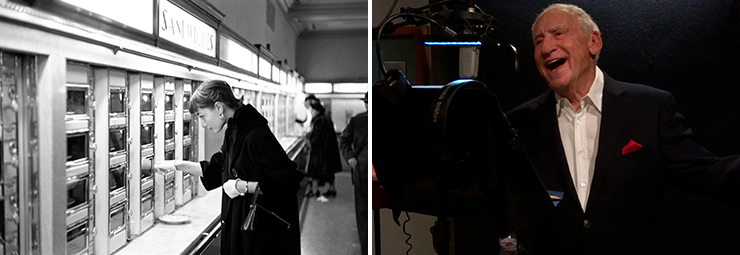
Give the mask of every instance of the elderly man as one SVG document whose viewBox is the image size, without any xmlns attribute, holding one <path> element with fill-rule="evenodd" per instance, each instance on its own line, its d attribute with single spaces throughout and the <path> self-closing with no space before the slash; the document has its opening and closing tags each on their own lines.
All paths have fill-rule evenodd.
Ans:
<svg viewBox="0 0 740 255">
<path fill-rule="evenodd" d="M 545 9 L 537 18 L 532 28 L 536 67 L 552 89 L 543 94 L 508 112 L 512 126 L 519 131 L 521 145 L 527 150 L 540 177 L 547 189 L 562 197 L 556 207 L 517 233 L 522 253 L 540 254 L 661 254 L 660 212 L 666 183 L 671 182 L 677 186 L 732 203 L 737 203 L 740 192 L 740 161 L 737 156 L 718 158 L 700 146 L 683 117 L 676 110 L 676 104 L 670 93 L 647 86 L 615 81 L 597 66 L 598 55 L 602 48 L 601 32 L 589 15 L 576 5 L 554 4 Z"/>
</svg>

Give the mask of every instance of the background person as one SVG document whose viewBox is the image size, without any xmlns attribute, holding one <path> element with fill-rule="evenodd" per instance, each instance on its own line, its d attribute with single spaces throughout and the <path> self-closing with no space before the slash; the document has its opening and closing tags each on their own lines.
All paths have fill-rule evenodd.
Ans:
<svg viewBox="0 0 740 255">
<path fill-rule="evenodd" d="M 367 254 L 367 219 L 368 213 L 367 208 L 368 200 L 368 147 L 367 143 L 368 135 L 368 112 L 366 111 L 351 118 L 349 123 L 345 128 L 340 138 L 340 147 L 342 155 L 352 170 L 352 177 L 354 188 L 356 216 L 358 233 L 362 247 L 363 254 Z M 364 101 L 366 110 L 368 109 L 368 93 L 365 93 Z"/>
<path fill-rule="evenodd" d="M 342 171 L 341 162 L 337 138 L 333 122 L 329 116 L 325 114 L 325 109 L 321 103 L 315 101 L 310 103 L 312 119 L 311 124 L 311 131 L 306 135 L 308 142 L 307 144 L 309 152 L 308 162 L 306 169 L 306 173 L 311 179 L 310 192 L 305 196 L 310 197 L 332 197 L 336 196 L 336 189 L 334 185 L 335 173 Z M 318 188 L 324 183 L 328 183 L 328 190 L 322 193 Z"/>
</svg>

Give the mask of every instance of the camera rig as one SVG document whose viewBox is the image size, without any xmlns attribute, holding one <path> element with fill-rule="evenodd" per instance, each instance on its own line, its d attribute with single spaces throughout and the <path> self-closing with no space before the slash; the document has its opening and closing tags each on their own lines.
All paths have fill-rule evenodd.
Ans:
<svg viewBox="0 0 740 255">
<path fill-rule="evenodd" d="M 516 146 L 516 132 L 511 128 L 492 87 L 485 82 L 501 83 L 500 77 L 512 77 L 517 68 L 516 50 L 513 46 L 500 42 L 496 35 L 496 19 L 486 14 L 471 2 L 444 0 L 418 8 L 402 8 L 400 13 L 390 15 L 373 31 L 379 68 L 384 78 L 376 82 L 372 88 L 373 98 L 373 163 L 378 179 L 386 189 L 396 224 L 401 211 L 411 211 L 438 216 L 432 229 L 434 250 L 439 254 L 449 254 L 450 224 L 447 218 L 481 210 L 492 214 L 495 235 L 504 237 L 535 218 L 552 204 L 525 152 Z M 460 47 L 460 76 L 468 79 L 458 79 L 443 86 L 429 85 L 412 85 L 400 70 L 385 70 L 380 45 L 382 36 L 404 26 L 418 26 L 429 25 L 437 28 L 425 46 Z M 480 64 L 480 55 L 484 60 Z"/>
</svg>

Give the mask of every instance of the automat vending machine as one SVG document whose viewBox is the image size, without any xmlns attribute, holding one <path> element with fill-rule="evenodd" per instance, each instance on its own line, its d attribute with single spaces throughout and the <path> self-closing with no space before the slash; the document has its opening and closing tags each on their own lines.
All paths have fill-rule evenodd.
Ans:
<svg viewBox="0 0 740 255">
<path fill-rule="evenodd" d="M 149 74 L 131 74 L 129 78 L 131 91 L 139 91 L 139 96 L 131 98 L 132 112 L 132 126 L 136 126 L 138 130 L 132 129 L 132 137 L 139 137 L 138 153 L 132 153 L 132 164 L 139 164 L 139 169 L 133 168 L 133 175 L 132 196 L 138 198 L 138 202 L 132 202 L 132 209 L 133 224 L 132 239 L 140 235 L 154 225 L 154 205 L 155 201 L 154 197 L 155 191 L 153 163 L 154 165 L 155 145 L 155 138 L 157 135 L 155 132 L 155 105 L 153 97 L 154 89 L 154 76 Z M 139 118 L 134 117 L 138 112 L 140 114 Z"/>
<path fill-rule="evenodd" d="M 67 66 L 66 78 L 67 100 L 67 111 L 65 117 L 66 123 L 67 145 L 66 167 L 67 205 L 66 215 L 67 231 L 67 245 L 66 254 L 72 255 L 89 253 L 94 242 L 94 204 L 95 198 L 94 185 L 95 181 L 94 168 L 95 157 L 94 122 L 94 117 L 93 113 L 94 105 L 92 79 L 92 71 L 90 67 L 84 64 L 69 62 Z"/>
<path fill-rule="evenodd" d="M 154 159 L 156 163 L 163 160 L 175 160 L 175 103 L 174 95 L 175 93 L 175 80 L 171 77 L 155 77 L 154 88 L 155 116 L 154 124 L 155 134 L 163 134 L 155 136 L 155 146 Z M 155 195 L 154 212 L 156 218 L 172 213 L 175 209 L 175 172 L 171 171 L 163 174 L 154 174 Z M 162 130 L 157 133 L 156 130 Z"/>
<path fill-rule="evenodd" d="M 0 216 L 0 253 L 12 255 L 23 254 L 40 254 L 39 173 L 39 143 L 36 72 L 36 56 L 20 54 L 0 50 L 0 106 L 2 110 L 0 114 L 0 163 Z M 82 212 L 84 205 L 76 203 L 72 208 L 78 208 Z M 73 182 L 72 186 L 79 182 Z"/>
<path fill-rule="evenodd" d="M 178 79 L 175 83 L 176 87 L 175 94 L 175 102 L 181 102 L 175 105 L 175 135 L 176 153 L 175 157 L 177 160 L 190 161 L 193 159 L 193 141 L 194 134 L 192 125 L 193 121 L 192 117 L 188 109 L 193 88 L 193 82 L 186 79 Z M 191 174 L 178 171 L 175 174 L 175 203 L 177 207 L 182 206 L 191 200 L 195 195 L 197 188 L 193 188 L 196 180 Z"/>
<path fill-rule="evenodd" d="M 107 109 L 99 109 L 108 112 L 108 170 L 108 221 L 108 253 L 112 253 L 125 245 L 129 234 L 129 186 L 131 175 L 129 169 L 129 148 L 132 141 L 129 136 L 128 117 L 129 113 L 127 77 L 125 72 L 121 70 L 105 68 L 98 68 L 94 71 L 97 89 L 103 89 L 107 86 L 108 96 L 99 101 L 98 105 L 107 104 Z"/>
</svg>

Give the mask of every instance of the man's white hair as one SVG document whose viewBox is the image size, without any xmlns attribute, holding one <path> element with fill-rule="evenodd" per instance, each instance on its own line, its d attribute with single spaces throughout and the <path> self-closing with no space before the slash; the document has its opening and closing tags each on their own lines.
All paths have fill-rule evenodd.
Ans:
<svg viewBox="0 0 740 255">
<path fill-rule="evenodd" d="M 547 12 L 551 10 L 559 10 L 570 13 L 576 15 L 582 29 L 584 35 L 588 35 L 590 32 L 595 31 L 601 34 L 600 30 L 597 24 L 593 20 L 591 16 L 581 8 L 575 5 L 570 4 L 556 3 L 552 4 L 543 10 L 537 17 L 535 21 L 532 26 L 532 33 L 534 36 L 534 31 L 535 25 L 542 15 Z M 600 53 L 595 57 L 597 61 Z"/>
</svg>

